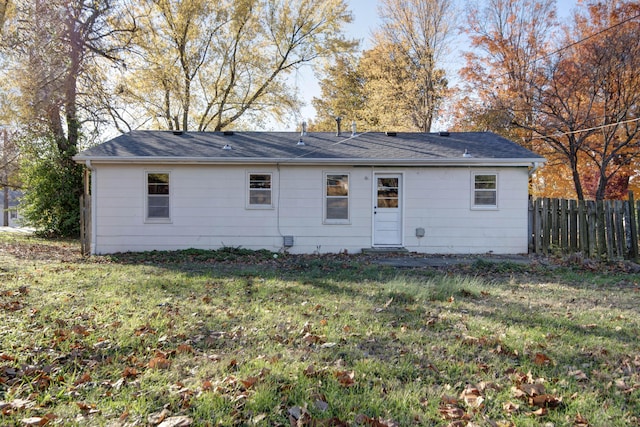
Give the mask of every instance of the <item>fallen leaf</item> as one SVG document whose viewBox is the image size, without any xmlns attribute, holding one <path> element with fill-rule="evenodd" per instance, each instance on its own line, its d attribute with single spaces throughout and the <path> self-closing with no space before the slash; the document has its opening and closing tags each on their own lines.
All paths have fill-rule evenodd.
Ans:
<svg viewBox="0 0 640 427">
<path fill-rule="evenodd" d="M 166 419 L 171 416 L 171 412 L 167 409 L 165 408 L 160 411 L 155 412 L 148 415 L 147 420 L 148 423 L 152 425 L 157 425 L 164 421 Z"/>
<path fill-rule="evenodd" d="M 545 366 L 551 364 L 552 360 L 546 355 L 542 353 L 536 353 L 535 357 L 534 358 L 534 364 L 541 366 Z"/>
<path fill-rule="evenodd" d="M 545 394 L 545 388 L 543 384 L 537 383 L 533 383 L 535 384 L 522 384 L 519 386 L 519 390 L 523 392 L 528 396 L 533 397 L 533 396 Z"/>
<path fill-rule="evenodd" d="M 543 416 L 547 415 L 548 411 L 546 408 L 540 408 L 532 412 L 527 413 L 527 415 Z"/>
<path fill-rule="evenodd" d="M 249 377 L 241 381 L 240 379 L 240 381 L 246 389 L 248 389 L 252 387 L 258 382 L 259 378 L 257 377 Z"/>
<path fill-rule="evenodd" d="M 133 367 L 125 367 L 122 374 L 121 373 L 122 378 L 134 378 L 139 375 L 139 373 L 137 369 Z"/>
<path fill-rule="evenodd" d="M 154 369 L 165 369 L 169 368 L 171 364 L 169 360 L 163 357 L 154 357 L 149 361 L 148 366 L 149 368 Z"/>
<path fill-rule="evenodd" d="M 481 407 L 484 400 L 478 388 L 469 385 L 461 392 L 460 399 L 464 401 L 466 405 L 475 408 Z"/>
<path fill-rule="evenodd" d="M 538 395 L 534 396 L 529 399 L 529 404 L 533 406 L 541 407 L 545 407 L 545 408 L 549 407 L 553 408 L 559 406 L 562 402 L 562 398 L 558 397 L 548 394 Z"/>
<path fill-rule="evenodd" d="M 21 424 L 25 426 L 43 426 L 47 424 L 49 420 L 48 420 L 44 417 L 29 417 L 21 420 Z"/>
<path fill-rule="evenodd" d="M 91 381 L 91 377 L 89 373 L 84 373 L 79 379 L 74 382 L 74 386 L 77 386 Z"/>
<path fill-rule="evenodd" d="M 347 372 L 349 371 L 337 371 L 333 373 L 335 377 L 342 386 L 347 387 L 353 386 L 355 384 L 354 380 L 355 376 L 355 372 L 353 371 Z"/>
<path fill-rule="evenodd" d="M 89 404 L 82 402 L 76 402 L 76 404 L 81 411 L 82 411 L 83 415 L 90 415 L 95 414 L 101 412 L 97 409 L 95 404 Z"/>
<path fill-rule="evenodd" d="M 158 427 L 187 427 L 192 425 L 193 421 L 190 417 L 184 416 L 177 416 L 168 418 L 156 426 Z"/>
<path fill-rule="evenodd" d="M 456 406 L 447 405 L 438 409 L 440 413 L 445 420 L 449 420 L 464 419 L 468 417 L 468 416 L 464 410 Z"/>
<path fill-rule="evenodd" d="M 582 371 L 581 370 L 578 370 L 574 371 L 570 371 L 568 374 L 573 377 L 576 381 L 586 381 L 588 380 L 588 376 Z"/>
<path fill-rule="evenodd" d="M 181 344 L 176 348 L 177 353 L 185 353 L 189 354 L 194 353 L 194 350 L 192 346 L 187 344 Z"/>
<path fill-rule="evenodd" d="M 509 401 L 510 402 L 505 402 L 503 405 L 503 410 L 508 414 L 510 415 L 515 413 L 519 411 L 519 405 Z"/>
<path fill-rule="evenodd" d="M 588 421 L 579 413 L 578 412 L 574 420 L 573 426 L 576 427 L 589 427 L 590 425 Z"/>
</svg>

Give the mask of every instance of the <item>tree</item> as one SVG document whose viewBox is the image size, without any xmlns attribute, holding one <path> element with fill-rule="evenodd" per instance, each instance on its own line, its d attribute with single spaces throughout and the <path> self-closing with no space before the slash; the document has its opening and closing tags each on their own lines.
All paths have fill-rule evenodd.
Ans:
<svg viewBox="0 0 640 427">
<path fill-rule="evenodd" d="M 448 40 L 454 22 L 453 3 L 448 0 L 382 0 L 380 8 L 380 13 L 383 24 L 374 36 L 374 47 L 363 54 L 360 71 L 365 79 L 364 91 L 368 101 L 370 115 L 369 122 L 380 127 L 388 127 L 429 132 L 446 91 L 447 83 L 444 71 L 437 66 Z"/>
<path fill-rule="evenodd" d="M 550 61 L 545 80 L 535 86 L 535 100 L 537 112 L 537 123 L 530 125 L 518 123 L 522 128 L 535 132 L 546 147 L 549 156 L 559 158 L 570 166 L 576 195 L 580 200 L 589 197 L 599 200 L 624 194 L 633 168 L 640 155 L 640 128 L 638 114 L 640 107 L 640 47 L 637 42 L 637 35 L 640 30 L 640 6 L 635 2 L 613 2 L 586 2 L 581 10 L 576 11 L 574 27 L 567 30 L 567 38 L 564 43 L 572 48 L 562 51 L 554 61 Z"/>
<path fill-rule="evenodd" d="M 351 50 L 356 45 L 342 37 L 342 26 L 352 20 L 344 0 L 305 0 L 294 2 L 283 0 L 260 0 L 222 1 L 215 4 L 202 0 L 148 0 L 142 4 L 148 17 L 140 24 L 149 31 L 142 31 L 137 42 L 141 55 L 129 64 L 130 73 L 125 74 L 119 91 L 123 98 L 134 104 L 144 117 L 152 117 L 151 127 L 174 129 L 221 130 L 233 124 L 240 125 L 245 117 L 259 118 L 265 115 L 281 116 L 298 103 L 286 80 L 287 75 L 296 68 L 332 54 Z"/>
<path fill-rule="evenodd" d="M 24 167 L 23 174 L 27 193 L 23 201 L 26 220 L 38 226 L 40 232 L 66 235 L 75 234 L 78 229 L 78 196 L 82 189 L 80 167 L 72 160 L 85 136 L 81 126 L 96 117 L 96 111 L 100 110 L 91 95 L 104 74 L 100 72 L 103 60 L 113 62 L 125 43 L 119 36 L 132 33 L 134 26 L 120 27 L 125 9 L 117 9 L 110 1 L 70 0 L 16 1 L 15 13 L 7 29 L 7 40 L 4 47 L 12 65 L 8 72 L 14 85 L 10 90 L 18 91 L 19 121 L 27 130 L 23 151 Z"/>
<path fill-rule="evenodd" d="M 552 38 L 557 24 L 554 0 L 489 0 L 481 7 L 472 3 L 467 12 L 467 22 L 466 31 L 475 50 L 465 53 L 466 66 L 462 68 L 461 75 L 468 85 L 465 92 L 475 94 L 476 98 L 469 105 L 468 101 L 459 109 L 458 124 L 462 118 L 473 117 L 482 122 L 486 128 L 496 131 L 528 148 L 533 148 L 532 132 L 524 132 L 515 122 L 530 127 L 536 120 L 533 104 L 532 87 L 540 76 L 540 69 L 543 65 L 540 61 L 551 49 Z M 464 106 L 476 106 L 470 111 Z"/>
<path fill-rule="evenodd" d="M 316 111 L 316 120 L 313 125 L 314 130 L 321 131 L 330 131 L 336 128 L 335 120 L 338 116 L 346 123 L 357 122 L 364 123 L 363 111 L 365 102 L 363 91 L 364 80 L 358 71 L 358 64 L 356 59 L 348 56 L 338 56 L 334 61 L 326 64 L 321 74 L 319 83 L 321 91 L 321 98 L 313 98 L 312 103 Z"/>
</svg>

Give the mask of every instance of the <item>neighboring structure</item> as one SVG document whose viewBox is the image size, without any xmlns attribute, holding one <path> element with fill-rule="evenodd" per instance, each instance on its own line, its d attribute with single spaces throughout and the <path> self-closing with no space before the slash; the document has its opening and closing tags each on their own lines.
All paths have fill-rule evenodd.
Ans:
<svg viewBox="0 0 640 427">
<path fill-rule="evenodd" d="M 81 153 L 74 158 L 91 170 L 91 253 L 100 254 L 127 251 L 236 247 L 297 253 L 358 252 L 366 248 L 400 247 L 423 253 L 526 253 L 528 249 L 528 176 L 545 159 L 493 133 L 354 133 L 339 136 L 334 133 L 257 132 L 207 132 L 133 131 Z"/>
<path fill-rule="evenodd" d="M 21 191 L 8 189 L 6 200 L 5 202 L 3 197 L 3 201 L 0 205 L 2 209 L 0 217 L 0 226 L 17 227 L 21 227 L 21 219 L 19 211 L 19 199 L 22 195 Z M 3 194 L 4 196 L 4 188 L 3 190 Z"/>
</svg>

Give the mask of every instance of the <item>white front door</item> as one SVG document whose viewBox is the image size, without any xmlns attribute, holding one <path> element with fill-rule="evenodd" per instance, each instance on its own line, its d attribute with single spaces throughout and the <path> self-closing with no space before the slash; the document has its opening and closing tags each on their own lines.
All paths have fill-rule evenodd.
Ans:
<svg viewBox="0 0 640 427">
<path fill-rule="evenodd" d="M 402 175 L 398 174 L 375 174 L 375 179 L 376 185 L 374 197 L 373 216 L 374 229 L 373 246 L 402 246 L 402 195 L 401 191 L 402 185 Z"/>
</svg>

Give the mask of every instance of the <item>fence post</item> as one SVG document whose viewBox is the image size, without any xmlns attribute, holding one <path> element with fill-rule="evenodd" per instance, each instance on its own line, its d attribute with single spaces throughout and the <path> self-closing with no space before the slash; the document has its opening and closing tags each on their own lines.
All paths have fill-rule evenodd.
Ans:
<svg viewBox="0 0 640 427">
<path fill-rule="evenodd" d="M 599 222 L 603 220 L 598 226 L 599 237 L 604 237 L 603 243 L 605 243 L 605 247 L 600 247 L 599 253 L 602 255 L 606 253 L 607 259 L 611 260 L 614 259 L 615 249 L 616 244 L 615 237 L 615 230 L 613 217 L 614 215 L 612 204 L 608 202 L 598 201 L 597 205 L 598 211 L 598 218 Z"/>
<path fill-rule="evenodd" d="M 569 240 L 568 207 L 568 200 L 562 199 L 560 202 L 560 237 L 559 246 L 561 247 L 562 251 L 566 253 L 569 252 Z"/>
<path fill-rule="evenodd" d="M 622 200 L 615 200 L 614 204 L 616 237 L 616 246 L 617 254 L 618 258 L 627 259 L 627 242 L 624 224 L 624 204 Z"/>
<path fill-rule="evenodd" d="M 552 199 L 550 204 L 551 222 L 551 243 L 552 247 L 556 247 L 560 246 L 559 242 L 560 242 L 559 212 L 559 199 Z"/>
<path fill-rule="evenodd" d="M 542 199 L 538 198 L 535 200 L 534 211 L 534 229 L 535 249 L 535 253 L 539 254 L 543 252 L 542 249 Z"/>
<path fill-rule="evenodd" d="M 579 251 L 578 240 L 578 226 L 579 222 L 577 200 L 569 200 L 569 244 L 570 252 L 575 252 Z"/>
<path fill-rule="evenodd" d="M 589 229 L 587 221 L 587 210 L 586 203 L 583 199 L 578 202 L 578 208 L 579 234 L 579 248 L 586 256 L 590 256 L 589 245 Z"/>
<path fill-rule="evenodd" d="M 637 230 L 636 213 L 634 197 L 633 192 L 629 191 L 628 201 L 629 211 L 629 218 L 628 220 L 629 224 L 630 236 L 629 255 L 629 259 L 636 260 L 638 256 L 638 239 Z"/>
<path fill-rule="evenodd" d="M 549 250 L 551 241 L 550 216 L 550 208 L 551 202 L 549 198 L 543 198 L 542 215 L 542 233 L 543 243 L 542 241 L 543 248 L 543 252 L 546 256 Z"/>
</svg>

